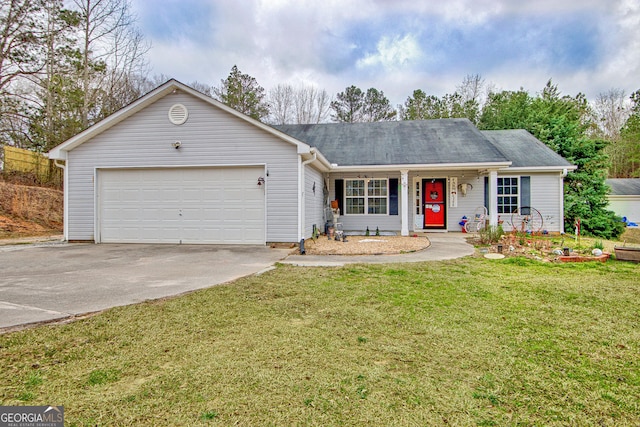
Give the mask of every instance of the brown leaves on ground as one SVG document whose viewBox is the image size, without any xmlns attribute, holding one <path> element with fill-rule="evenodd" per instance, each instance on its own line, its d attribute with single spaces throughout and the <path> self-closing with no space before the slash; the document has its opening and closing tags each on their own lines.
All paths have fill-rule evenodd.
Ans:
<svg viewBox="0 0 640 427">
<path fill-rule="evenodd" d="M 619 240 L 627 243 L 640 244 L 640 228 L 638 227 L 628 227 L 622 235 L 621 236 Z"/>
<path fill-rule="evenodd" d="M 47 188 L 27 186 L 0 182 L 0 238 L 40 235 L 53 233 L 57 234 L 62 231 L 63 217 L 63 195 L 62 191 Z"/>
<path fill-rule="evenodd" d="M 319 236 L 315 241 L 311 239 L 305 241 L 305 250 L 308 255 L 364 255 L 387 254 L 395 254 L 418 251 L 427 248 L 430 244 L 429 240 L 423 236 L 415 237 L 393 236 L 347 236 L 346 242 L 329 239 L 325 236 Z"/>
</svg>

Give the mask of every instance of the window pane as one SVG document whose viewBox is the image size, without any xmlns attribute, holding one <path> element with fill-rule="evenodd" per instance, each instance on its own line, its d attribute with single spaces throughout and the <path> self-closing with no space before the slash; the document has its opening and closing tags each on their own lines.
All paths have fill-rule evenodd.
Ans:
<svg viewBox="0 0 640 427">
<path fill-rule="evenodd" d="M 380 198 L 368 198 L 368 214 L 386 214 L 387 212 L 386 199 Z"/>
<path fill-rule="evenodd" d="M 349 214 L 363 214 L 364 212 L 364 199 L 362 198 L 350 198 L 346 199 L 346 213 Z"/>
<path fill-rule="evenodd" d="M 387 180 L 375 180 L 371 179 L 368 184 L 368 196 L 382 196 L 387 197 Z"/>
<path fill-rule="evenodd" d="M 364 180 L 346 180 L 346 197 L 355 196 L 364 196 Z"/>
</svg>

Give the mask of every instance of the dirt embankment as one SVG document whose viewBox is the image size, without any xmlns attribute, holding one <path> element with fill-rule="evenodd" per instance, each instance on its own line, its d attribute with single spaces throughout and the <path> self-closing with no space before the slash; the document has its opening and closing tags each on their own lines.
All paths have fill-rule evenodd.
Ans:
<svg viewBox="0 0 640 427">
<path fill-rule="evenodd" d="M 63 226 L 63 195 L 62 191 L 46 188 L 14 184 L 0 181 L 0 238 L 12 238 L 26 236 L 34 236 L 52 234 L 61 234 Z"/>
</svg>

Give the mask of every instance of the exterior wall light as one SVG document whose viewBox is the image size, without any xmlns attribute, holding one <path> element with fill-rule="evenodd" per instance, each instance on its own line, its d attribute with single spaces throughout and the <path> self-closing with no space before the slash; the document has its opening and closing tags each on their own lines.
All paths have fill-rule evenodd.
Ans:
<svg viewBox="0 0 640 427">
<path fill-rule="evenodd" d="M 260 186 L 264 184 L 265 182 L 265 181 L 264 177 L 259 177 L 258 180 L 257 185 Z"/>
<path fill-rule="evenodd" d="M 179 149 L 181 147 L 182 143 L 179 141 L 177 141 L 172 144 L 172 145 L 175 149 Z"/>
</svg>

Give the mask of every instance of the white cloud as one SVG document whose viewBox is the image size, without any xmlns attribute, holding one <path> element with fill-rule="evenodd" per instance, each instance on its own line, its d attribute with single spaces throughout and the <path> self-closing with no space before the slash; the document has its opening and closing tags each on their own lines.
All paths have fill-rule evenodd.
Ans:
<svg viewBox="0 0 640 427">
<path fill-rule="evenodd" d="M 608 54 L 605 62 L 602 67 L 602 76 L 611 83 L 607 89 L 621 83 L 636 84 L 636 89 L 640 88 L 640 3 L 636 0 L 620 0 L 615 8 L 616 28 L 610 30 L 615 36 L 610 38 L 607 47 Z M 632 88 L 628 90 L 636 90 Z"/>
<path fill-rule="evenodd" d="M 521 87 L 533 92 L 541 89 L 549 78 L 553 78 L 563 92 L 569 94 L 583 92 L 592 97 L 612 87 L 620 87 L 628 92 L 640 88 L 640 2 L 636 0 L 543 0 L 524 3 L 520 0 L 351 0 L 298 1 L 288 0 L 189 0 L 193 5 L 204 6 L 196 30 L 186 31 L 173 30 L 170 37 L 160 37 L 161 25 L 151 25 L 163 16 L 163 25 L 175 25 L 176 29 L 193 28 L 187 14 L 177 23 L 165 18 L 180 19 L 173 13 L 177 0 L 158 1 L 132 0 L 146 7 L 137 7 L 153 43 L 150 59 L 154 73 L 170 75 L 187 83 L 195 80 L 214 85 L 227 76 L 234 63 L 243 72 L 254 76 L 263 87 L 269 89 L 279 83 L 313 84 L 333 95 L 351 84 L 364 88 L 375 87 L 384 92 L 394 104 L 402 102 L 418 88 L 438 96 L 454 91 L 465 75 L 478 73 L 499 88 L 516 90 Z"/>
<path fill-rule="evenodd" d="M 362 68 L 381 66 L 385 72 L 391 72 L 395 70 L 409 66 L 422 58 L 422 52 L 419 43 L 413 35 L 408 34 L 403 37 L 397 36 L 393 37 L 383 36 L 377 44 L 377 51 L 357 61 L 357 67 Z"/>
</svg>

